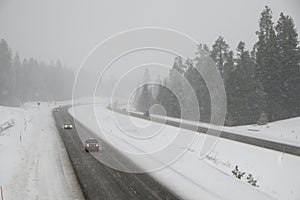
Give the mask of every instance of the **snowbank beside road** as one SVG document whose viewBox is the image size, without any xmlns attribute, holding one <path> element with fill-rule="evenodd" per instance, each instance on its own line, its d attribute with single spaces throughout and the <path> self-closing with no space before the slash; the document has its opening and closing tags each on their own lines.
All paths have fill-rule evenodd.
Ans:
<svg viewBox="0 0 300 200">
<path fill-rule="evenodd" d="M 231 127 L 226 126 L 222 127 L 211 124 L 209 124 L 198 122 L 163 116 L 157 115 L 152 115 L 158 118 L 174 121 L 197 126 L 202 127 L 215 129 L 237 134 L 242 135 L 263 139 L 270 141 L 292 145 L 296 146 L 300 146 L 300 117 L 283 120 L 278 121 L 269 123 L 266 125 L 247 125 Z M 137 113 L 142 114 L 139 112 L 135 112 Z M 129 111 L 134 112 L 136 111 Z"/>
<path fill-rule="evenodd" d="M 257 147 L 232 141 L 221 139 L 207 158 L 201 161 L 197 156 L 203 141 L 206 136 L 187 130 L 182 130 L 181 133 L 186 135 L 191 135 L 195 137 L 193 144 L 189 147 L 177 141 L 170 144 L 170 150 L 177 151 L 180 149 L 186 149 L 186 152 L 177 161 L 163 169 L 151 173 L 151 175 L 172 190 L 186 199 L 267 199 L 299 199 L 300 193 L 298 186 L 300 183 L 300 173 L 298 170 L 300 166 L 300 161 L 299 157 L 289 155 L 278 152 Z M 94 110 L 92 105 L 74 107 L 75 118 L 85 125 L 105 140 L 109 139 L 109 142 L 121 151 L 138 165 L 147 169 L 152 162 L 159 162 L 163 161 L 146 155 L 141 159 L 137 159 L 128 152 L 137 153 L 149 153 L 162 147 L 172 140 L 177 132 L 178 128 L 169 126 L 163 126 L 158 137 L 148 137 L 157 130 L 158 123 L 152 123 L 151 128 L 143 129 L 137 128 L 136 125 L 142 127 L 147 125 L 149 121 L 132 117 L 131 118 L 135 125 L 128 123 L 128 116 L 117 113 L 114 113 L 119 125 L 116 125 L 111 111 L 102 106 L 96 106 Z M 246 176 L 251 173 L 258 182 L 259 187 L 255 187 L 247 183 L 245 176 L 241 180 L 234 177 L 231 172 L 237 164 L 241 170 L 246 172 Z M 94 118 L 94 112 L 95 110 L 105 134 L 100 133 L 96 120 Z M 123 132 L 132 134 L 130 137 Z M 135 137 L 145 137 L 141 140 Z"/>
<path fill-rule="evenodd" d="M 6 183 L 10 182 L 13 177 L 15 171 L 17 171 L 17 167 L 21 159 L 21 155 L 23 148 L 20 141 L 20 133 L 24 132 L 24 119 L 26 119 L 26 115 L 25 111 L 21 109 L 4 107 L 0 106 L 0 114 L 1 112 L 0 119 L 1 128 L 0 139 L 0 185 L 4 186 L 3 187 L 4 193 L 5 196 L 6 188 Z M 13 119 L 15 125 L 9 128 L 4 124 Z"/>
<path fill-rule="evenodd" d="M 0 184 L 3 189 L 4 199 L 51 199 L 55 200 L 60 199 L 83 199 L 83 197 L 67 155 L 65 151 L 64 146 L 57 132 L 55 124 L 52 115 L 52 110 L 56 105 L 53 103 L 42 102 L 38 109 L 36 102 L 26 104 L 20 108 L 0 107 L 0 123 L 14 120 L 14 125 L 8 129 L 4 130 L 0 136 Z"/>
<path fill-rule="evenodd" d="M 245 134 L 252 137 L 262 138 L 271 141 L 279 142 L 280 143 L 284 143 L 296 146 L 300 146 L 300 117 L 296 117 L 298 118 L 293 118 L 269 123 L 266 125 L 249 125 L 233 127 L 225 127 L 225 130 L 230 132 L 242 134 Z"/>
</svg>

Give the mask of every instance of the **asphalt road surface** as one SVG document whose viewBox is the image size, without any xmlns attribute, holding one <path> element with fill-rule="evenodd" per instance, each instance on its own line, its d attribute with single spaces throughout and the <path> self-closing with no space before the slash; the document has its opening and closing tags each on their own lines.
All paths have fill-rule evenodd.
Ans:
<svg viewBox="0 0 300 200">
<path fill-rule="evenodd" d="M 84 151 L 82 137 L 78 135 L 77 129 L 81 129 L 80 132 L 85 131 L 87 138 L 94 135 L 86 128 L 78 122 L 76 122 L 76 128 L 74 123 L 74 119 L 69 115 L 67 111 L 69 107 L 63 107 L 57 112 L 53 112 L 57 127 L 64 143 L 78 180 L 86 199 L 97 200 L 119 200 L 148 200 L 161 199 L 163 200 L 180 199 L 173 194 L 157 182 L 148 174 L 144 174 L 128 173 L 116 170 L 106 166 L 106 165 L 99 161 L 100 160 L 107 162 L 113 162 L 114 165 L 130 167 L 134 168 L 137 167 L 118 152 L 112 147 L 102 141 L 101 142 L 102 151 L 88 153 Z M 73 124 L 73 129 L 67 130 L 63 129 L 63 124 L 70 122 Z"/>
</svg>

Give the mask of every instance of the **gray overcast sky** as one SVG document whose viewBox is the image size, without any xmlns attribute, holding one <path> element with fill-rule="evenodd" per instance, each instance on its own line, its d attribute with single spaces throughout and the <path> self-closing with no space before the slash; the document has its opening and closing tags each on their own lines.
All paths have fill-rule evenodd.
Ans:
<svg viewBox="0 0 300 200">
<path fill-rule="evenodd" d="M 14 52 L 17 50 L 22 58 L 33 56 L 40 60 L 48 61 L 60 58 L 63 63 L 73 67 L 77 67 L 90 50 L 97 44 L 113 34 L 132 28 L 144 26 L 155 26 L 171 28 L 185 33 L 196 39 L 197 41 L 207 43 L 210 47 L 219 35 L 224 36 L 231 49 L 235 49 L 238 42 L 242 40 L 251 48 L 256 39 L 255 32 L 258 28 L 258 21 L 260 13 L 266 4 L 272 7 L 274 19 L 276 22 L 281 11 L 292 16 L 294 20 L 299 34 L 300 26 L 300 0 L 294 0 L 199 0 L 189 1 L 167 0 L 150 0 L 146 1 L 140 0 L 118 0 L 110 0 L 106 1 L 102 0 L 91 0 L 87 1 L 81 0 L 0 0 L 0 38 L 6 39 Z"/>
</svg>

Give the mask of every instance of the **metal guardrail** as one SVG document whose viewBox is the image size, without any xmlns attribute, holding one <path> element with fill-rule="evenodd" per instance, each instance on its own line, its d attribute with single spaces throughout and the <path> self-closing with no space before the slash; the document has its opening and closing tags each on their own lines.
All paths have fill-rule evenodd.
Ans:
<svg viewBox="0 0 300 200">
<path fill-rule="evenodd" d="M 300 147 L 288 144 L 278 142 L 270 141 L 265 139 L 257 138 L 240 134 L 233 133 L 226 131 L 221 131 L 221 133 L 219 137 L 230 140 L 243 143 L 260 147 L 285 153 L 297 156 L 300 156 Z M 163 119 L 155 116 L 148 117 L 141 114 L 136 113 L 126 110 L 118 108 L 113 108 L 108 106 L 107 109 L 111 110 L 118 113 L 140 118 L 147 120 L 156 122 L 160 123 L 164 122 L 165 124 L 186 129 L 189 130 L 193 130 L 191 131 L 197 130 L 197 132 L 203 134 L 207 134 L 208 129 L 209 128 L 200 126 L 189 124 L 182 122 L 178 122 L 167 119 Z M 218 131 L 218 130 L 211 128 L 212 132 Z"/>
</svg>

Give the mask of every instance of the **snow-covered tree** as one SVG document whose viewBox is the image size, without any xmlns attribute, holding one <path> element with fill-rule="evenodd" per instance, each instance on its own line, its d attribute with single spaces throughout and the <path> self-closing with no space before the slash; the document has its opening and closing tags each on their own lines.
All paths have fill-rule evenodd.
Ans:
<svg viewBox="0 0 300 200">
<path fill-rule="evenodd" d="M 256 81 L 260 83 L 265 93 L 265 100 L 264 109 L 270 120 L 274 120 L 278 118 L 278 115 L 282 112 L 280 92 L 280 87 L 278 87 L 278 84 L 281 79 L 281 74 L 279 66 L 279 51 L 275 32 L 272 19 L 272 11 L 267 5 L 261 14 L 259 22 L 259 30 L 257 31 L 258 41 L 256 44 L 256 65 L 255 69 Z"/>
<path fill-rule="evenodd" d="M 138 111 L 142 112 L 149 111 L 149 109 L 153 104 L 154 101 L 152 96 L 151 89 L 150 90 L 147 84 L 146 84 L 144 85 L 143 85 L 141 94 L 138 100 L 138 102 L 136 108 Z"/>
<path fill-rule="evenodd" d="M 279 69 L 280 76 L 278 81 L 277 79 L 277 87 L 279 87 L 280 91 L 281 102 L 283 109 L 281 113 L 280 118 L 294 117 L 300 115 L 300 105 L 299 101 L 300 97 L 300 69 L 299 65 L 300 59 L 298 52 L 298 36 L 293 20 L 290 16 L 281 13 L 279 19 L 275 28 L 277 32 L 276 36 L 277 42 L 277 47 L 279 50 Z"/>
<path fill-rule="evenodd" d="M 219 36 L 219 38 L 217 39 L 212 47 L 211 54 L 212 59 L 214 60 L 221 74 L 222 77 L 224 72 L 224 67 L 226 63 L 228 60 L 229 47 L 227 43 L 225 42 L 223 37 Z"/>
</svg>

